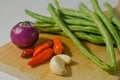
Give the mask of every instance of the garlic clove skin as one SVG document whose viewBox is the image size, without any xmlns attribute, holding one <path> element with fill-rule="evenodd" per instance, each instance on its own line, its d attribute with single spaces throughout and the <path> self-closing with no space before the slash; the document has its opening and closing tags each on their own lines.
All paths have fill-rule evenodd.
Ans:
<svg viewBox="0 0 120 80">
<path fill-rule="evenodd" d="M 67 72 L 65 68 L 65 62 L 58 56 L 53 56 L 51 60 L 50 61 L 50 68 L 52 72 L 58 75 L 65 75 L 66 71 Z"/>
<path fill-rule="evenodd" d="M 61 55 L 56 55 L 58 56 L 64 61 L 65 61 L 66 64 L 70 64 L 71 62 L 71 57 L 65 54 L 59 54 Z"/>
</svg>

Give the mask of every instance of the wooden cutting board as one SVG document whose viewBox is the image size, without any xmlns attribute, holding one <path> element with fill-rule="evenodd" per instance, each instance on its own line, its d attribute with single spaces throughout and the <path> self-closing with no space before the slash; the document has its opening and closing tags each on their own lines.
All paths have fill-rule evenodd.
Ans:
<svg viewBox="0 0 120 80">
<path fill-rule="evenodd" d="M 56 75 L 50 71 L 49 66 L 49 61 L 34 68 L 29 67 L 27 64 L 27 62 L 31 59 L 25 59 L 21 58 L 22 49 L 17 48 L 15 45 L 10 42 L 0 48 L 0 70 L 14 76 L 19 78 L 22 80 L 120 80 L 120 56 L 116 48 L 115 47 L 115 51 L 117 59 L 117 71 L 112 75 L 109 74 L 105 71 L 100 68 L 90 60 L 83 55 L 80 51 L 73 43 L 70 39 L 62 36 L 57 35 L 45 34 L 40 34 L 40 38 L 38 42 L 43 40 L 46 39 L 52 39 L 55 37 L 59 37 L 65 45 L 65 54 L 66 54 L 72 57 L 72 62 L 70 65 L 66 65 L 66 70 L 67 68 L 68 74 L 65 76 L 60 76 Z M 87 42 L 83 42 L 88 49 L 94 54 L 100 58 L 104 61 L 108 63 L 109 63 L 108 57 L 105 46 L 103 45 L 97 45 Z M 120 10 L 119 12 L 120 5 L 118 5 L 115 9 L 116 14 L 119 18 L 120 16 L 119 17 Z"/>
<path fill-rule="evenodd" d="M 24 59 L 20 57 L 22 52 L 22 50 L 18 48 L 13 44 L 10 42 L 3 46 L 0 50 L 0 70 L 1 70 L 19 78 L 23 80 L 119 80 L 120 72 L 120 56 L 117 51 L 117 49 L 115 49 L 116 54 L 117 58 L 117 66 L 118 68 L 114 75 L 110 75 L 106 72 L 97 66 L 90 60 L 83 55 L 78 48 L 74 45 L 70 39 L 62 36 L 47 34 L 41 34 L 40 37 L 40 41 L 44 39 L 53 39 L 55 37 L 59 37 L 59 39 L 61 39 L 65 45 L 65 54 L 70 55 L 72 58 L 72 63 L 66 67 L 68 71 L 68 75 L 66 76 L 58 76 L 52 73 L 49 68 L 49 61 L 44 64 L 37 66 L 39 67 L 32 68 L 27 65 L 27 63 L 29 59 Z M 103 46 L 99 46 L 91 43 L 85 42 L 85 44 L 91 51 L 92 52 L 106 62 L 108 62 L 108 58 L 105 47 Z"/>
</svg>

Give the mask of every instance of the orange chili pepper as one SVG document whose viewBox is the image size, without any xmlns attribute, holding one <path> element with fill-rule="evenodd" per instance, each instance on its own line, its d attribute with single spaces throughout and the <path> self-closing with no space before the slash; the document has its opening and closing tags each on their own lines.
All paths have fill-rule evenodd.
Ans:
<svg viewBox="0 0 120 80">
<path fill-rule="evenodd" d="M 21 55 L 21 57 L 26 58 L 31 57 L 33 55 L 34 49 L 27 49 L 23 50 L 23 51 Z"/>
<path fill-rule="evenodd" d="M 47 48 L 49 49 L 46 49 L 41 53 L 31 59 L 28 63 L 28 65 L 32 66 L 30 67 L 34 67 L 38 65 L 39 65 L 39 64 L 44 62 L 52 57 L 54 53 L 52 48 Z"/>
<path fill-rule="evenodd" d="M 35 47 L 34 50 L 35 50 L 33 54 L 34 58 L 36 56 L 43 51 L 48 48 L 52 48 L 53 44 L 53 41 L 51 40 L 48 40 L 44 41 Z"/>
<path fill-rule="evenodd" d="M 53 41 L 53 45 L 54 43 L 53 47 L 54 53 L 57 54 L 61 54 L 63 52 L 64 48 L 62 43 L 58 38 L 54 38 Z"/>
</svg>

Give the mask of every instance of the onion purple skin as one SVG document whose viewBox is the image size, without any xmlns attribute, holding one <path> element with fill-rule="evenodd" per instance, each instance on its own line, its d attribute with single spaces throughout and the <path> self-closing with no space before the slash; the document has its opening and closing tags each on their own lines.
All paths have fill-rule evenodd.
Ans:
<svg viewBox="0 0 120 80">
<path fill-rule="evenodd" d="M 36 28 L 32 23 L 28 21 L 23 21 L 25 22 L 21 22 L 17 24 L 11 29 L 10 36 L 11 40 L 17 47 L 22 48 L 26 48 L 31 46 L 36 43 L 39 38 L 39 34 Z"/>
</svg>

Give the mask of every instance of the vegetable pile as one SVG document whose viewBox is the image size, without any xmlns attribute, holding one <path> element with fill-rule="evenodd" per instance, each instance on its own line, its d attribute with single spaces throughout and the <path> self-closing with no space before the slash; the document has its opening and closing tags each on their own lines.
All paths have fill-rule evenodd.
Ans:
<svg viewBox="0 0 120 80">
<path fill-rule="evenodd" d="M 80 50 L 83 54 L 95 63 L 100 67 L 105 70 L 111 73 L 116 71 L 116 59 L 114 49 L 114 45 L 117 47 L 119 52 L 120 52 L 120 32 L 119 34 L 120 28 L 120 22 L 116 16 L 115 17 L 114 11 L 112 7 L 109 3 L 105 2 L 104 5 L 108 10 L 109 14 L 108 15 L 110 16 L 105 16 L 100 7 L 98 3 L 98 0 L 90 0 L 91 3 L 94 9 L 94 11 L 91 11 L 84 3 L 80 3 L 79 6 L 79 10 L 72 9 L 61 7 L 57 1 L 58 0 L 54 0 L 55 7 L 53 4 L 49 3 L 48 6 L 48 11 L 50 12 L 51 16 L 52 17 L 42 15 L 31 11 L 26 9 L 25 12 L 28 15 L 35 19 L 34 25 L 36 26 L 39 32 L 43 32 L 48 33 L 58 34 L 69 37 L 73 42 Z M 86 40 L 93 43 L 98 44 L 105 44 L 106 46 L 107 52 L 109 57 L 110 63 L 106 63 L 94 55 L 88 50 L 87 49 L 80 40 L 81 39 Z"/>
<path fill-rule="evenodd" d="M 63 54 L 64 52 L 64 47 L 62 43 L 58 38 L 54 38 L 53 40 L 49 39 L 47 40 L 43 40 L 45 41 L 41 42 L 38 44 L 33 48 L 25 48 L 22 53 L 21 56 L 23 58 L 32 58 L 28 63 L 29 66 L 34 67 L 35 67 L 49 60 L 50 60 L 50 64 L 49 66 L 51 71 L 56 74 L 59 75 L 65 75 L 67 74 L 66 65 L 66 64 L 70 64 L 71 62 L 71 57 L 65 54 Z"/>
<path fill-rule="evenodd" d="M 28 58 L 32 57 L 32 58 L 28 63 L 28 65 L 32 66 L 30 67 L 35 67 L 40 64 L 50 59 L 55 55 L 62 54 L 64 50 L 64 47 L 62 43 L 58 38 L 54 38 L 53 40 L 46 40 L 42 42 L 41 42 L 33 48 L 25 48 L 22 53 L 21 56 L 23 58 Z"/>
<path fill-rule="evenodd" d="M 27 48 L 29 47 L 36 43 L 39 37 L 39 33 L 43 33 L 58 34 L 67 37 L 69 37 L 85 56 L 91 60 L 97 65 L 104 70 L 105 70 L 110 73 L 114 73 L 117 69 L 116 68 L 116 58 L 114 50 L 114 46 L 119 49 L 118 50 L 120 54 L 120 22 L 116 15 L 115 15 L 114 11 L 112 7 L 109 3 L 105 2 L 104 5 L 108 10 L 108 16 L 105 16 L 105 15 L 102 11 L 99 4 L 98 5 L 98 0 L 90 0 L 94 10 L 92 11 L 83 3 L 78 3 L 79 10 L 61 7 L 57 1 L 58 0 L 52 0 L 54 1 L 54 5 L 51 3 L 48 4 L 48 8 L 47 8 L 51 16 L 52 17 L 42 15 L 38 13 L 33 12 L 27 9 L 25 11 L 26 14 L 35 19 L 35 21 L 34 22 L 24 21 L 26 22 L 21 22 L 17 24 L 12 28 L 10 36 L 12 41 L 16 46 L 21 48 L 25 48 L 22 53 L 20 57 L 27 58 L 32 57 L 32 59 L 27 63 L 32 67 L 36 66 L 48 60 L 49 59 L 51 59 L 50 64 L 50 69 L 55 73 L 59 75 L 64 75 L 61 73 L 66 72 L 65 65 L 66 63 L 67 65 L 69 61 L 70 62 L 71 57 L 64 55 L 59 55 L 64 52 L 64 47 L 61 42 L 58 38 L 54 38 L 53 40 L 47 40 L 43 42 L 42 42 L 33 48 Z M 80 39 L 88 41 L 95 44 L 104 44 L 106 47 L 109 59 L 109 63 L 106 63 L 96 56 L 85 47 Z M 56 69 L 52 68 L 56 66 L 57 67 Z M 61 67 L 58 65 L 62 65 Z M 58 55 L 56 56 L 53 55 Z"/>
</svg>

